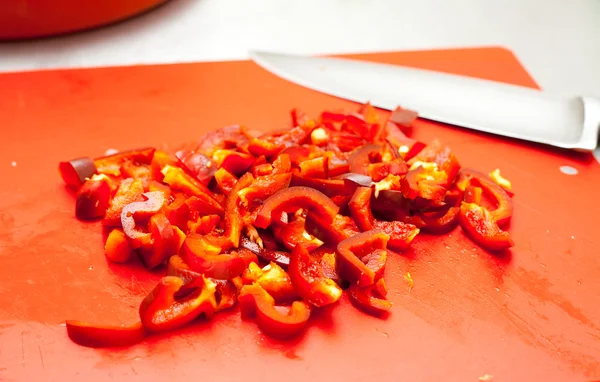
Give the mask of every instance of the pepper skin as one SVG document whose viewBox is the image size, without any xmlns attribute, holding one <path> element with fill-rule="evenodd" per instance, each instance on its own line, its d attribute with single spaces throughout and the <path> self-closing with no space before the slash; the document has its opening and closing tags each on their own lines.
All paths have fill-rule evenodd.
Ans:
<svg viewBox="0 0 600 382">
<path fill-rule="evenodd" d="M 86 322 L 71 320 L 66 321 L 67 334 L 72 341 L 80 345 L 88 347 L 116 347 L 129 346 L 140 342 L 145 336 L 145 331 L 141 322 L 128 326 L 111 326 L 90 324 Z"/>
<path fill-rule="evenodd" d="M 349 238 L 339 243 L 337 247 L 336 269 L 338 274 L 344 279 L 357 284 L 362 287 L 372 285 L 376 280 L 376 273 L 365 264 L 361 259 L 371 255 L 375 250 L 385 250 L 390 236 L 379 230 L 373 230 L 364 232 Z"/>
<path fill-rule="evenodd" d="M 501 230 L 490 212 L 486 208 L 473 203 L 469 203 L 463 202 L 461 206 L 459 218 L 460 224 L 465 233 L 475 242 L 482 247 L 491 251 L 499 251 L 507 249 L 514 245 L 509 233 Z"/>
</svg>

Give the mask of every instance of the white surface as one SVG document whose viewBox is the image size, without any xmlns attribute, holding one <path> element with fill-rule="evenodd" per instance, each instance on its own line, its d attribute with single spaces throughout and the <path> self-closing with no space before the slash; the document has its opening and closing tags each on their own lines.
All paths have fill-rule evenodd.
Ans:
<svg viewBox="0 0 600 382">
<path fill-rule="evenodd" d="M 238 59 L 246 58 L 248 48 L 277 50 L 299 53 L 330 53 L 419 49 L 491 45 L 501 45 L 513 50 L 544 89 L 570 95 L 600 95 L 600 0 L 255 0 L 173 0 L 163 7 L 135 19 L 101 29 L 76 35 L 24 43 L 0 43 L 0 71 L 11 71 L 63 67 L 80 67 L 168 62 Z"/>
</svg>

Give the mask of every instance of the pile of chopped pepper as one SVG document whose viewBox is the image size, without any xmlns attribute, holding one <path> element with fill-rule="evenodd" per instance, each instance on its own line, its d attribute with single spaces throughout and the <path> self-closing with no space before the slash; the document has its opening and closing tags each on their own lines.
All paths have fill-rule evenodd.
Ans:
<svg viewBox="0 0 600 382">
<path fill-rule="evenodd" d="M 428 145 L 408 137 L 417 113 L 397 107 L 384 122 L 369 103 L 355 113 L 325 111 L 315 120 L 294 109 L 291 128 L 254 137 L 242 126 L 230 126 L 207 134 L 193 147 L 172 154 L 151 148 L 119 153 L 95 159 L 80 158 L 60 163 L 59 170 L 67 186 L 77 189 L 76 216 L 83 220 L 100 220 L 109 233 L 104 247 L 109 261 L 124 263 L 137 258 L 148 268 L 166 266 L 166 275 L 139 305 L 140 322 L 130 326 L 111 327 L 67 320 L 70 339 L 85 346 L 118 346 L 132 344 L 151 334 L 174 330 L 202 316 L 209 320 L 215 313 L 239 305 L 242 317 L 253 318 L 263 333 L 283 340 L 303 332 L 314 309 L 337 303 L 345 289 L 353 305 L 369 314 L 383 316 L 391 309 L 384 277 L 386 259 L 408 249 L 420 232 L 445 234 L 459 225 L 472 240 L 489 251 L 502 251 L 514 245 L 508 233 L 501 229 L 512 217 L 511 184 L 496 170 L 489 175 L 462 168 L 452 150 L 436 141 Z"/>
</svg>

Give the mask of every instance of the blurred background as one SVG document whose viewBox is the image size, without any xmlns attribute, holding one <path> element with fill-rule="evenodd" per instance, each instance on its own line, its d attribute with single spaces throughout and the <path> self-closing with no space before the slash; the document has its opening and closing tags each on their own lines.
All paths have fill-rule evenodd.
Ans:
<svg viewBox="0 0 600 382">
<path fill-rule="evenodd" d="M 136 17 L 98 29 L 55 37 L 24 41 L 0 42 L 0 72 L 43 69 L 242 59 L 247 58 L 248 49 L 256 48 L 297 53 L 345 53 L 500 45 L 512 50 L 544 89 L 569 95 L 600 95 L 600 1 L 596 0 L 336 0 L 171 0 L 157 7 L 163 0 L 34 0 L 1 0 L 0 5 L 0 37 L 6 39 L 46 33 L 53 30 L 75 29 L 136 13 L 146 8 L 155 8 Z"/>
</svg>

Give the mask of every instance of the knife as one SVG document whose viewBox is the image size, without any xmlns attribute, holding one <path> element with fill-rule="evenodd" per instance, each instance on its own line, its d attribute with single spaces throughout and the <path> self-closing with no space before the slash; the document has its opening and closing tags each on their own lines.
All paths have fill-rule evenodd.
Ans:
<svg viewBox="0 0 600 382">
<path fill-rule="evenodd" d="M 420 117 L 490 133 L 580 151 L 592 151 L 597 147 L 600 127 L 600 100 L 590 97 L 567 98 L 525 87 L 469 77 L 401 66 L 348 59 L 294 55 L 261 51 L 253 51 L 249 53 L 253 61 L 267 70 L 285 79 L 305 87 L 345 99 L 361 103 L 369 102 L 379 108 L 391 110 L 399 106 L 417 111 Z"/>
</svg>

